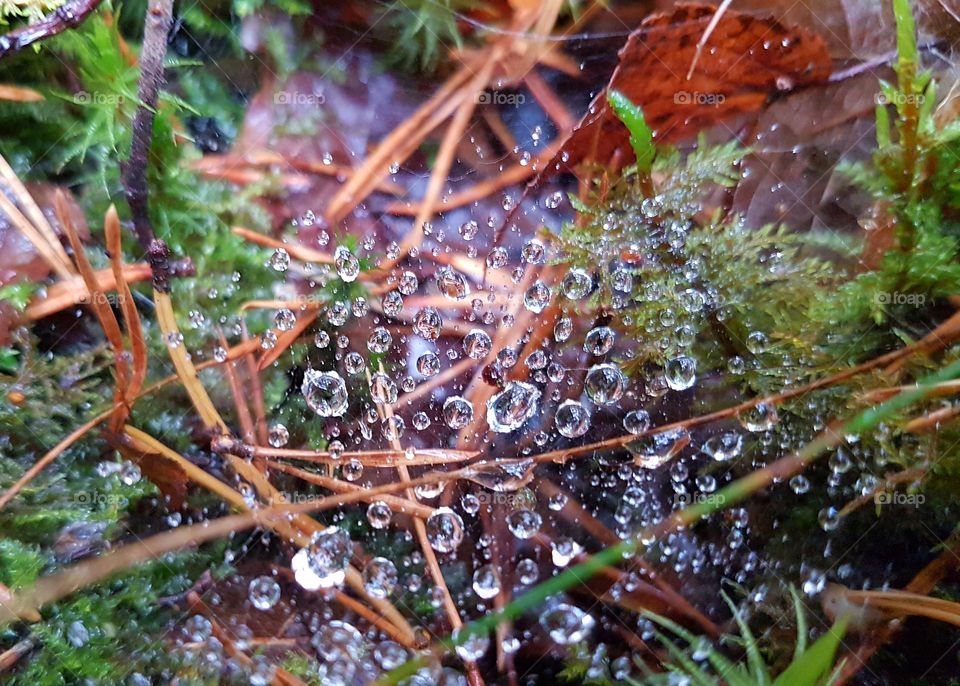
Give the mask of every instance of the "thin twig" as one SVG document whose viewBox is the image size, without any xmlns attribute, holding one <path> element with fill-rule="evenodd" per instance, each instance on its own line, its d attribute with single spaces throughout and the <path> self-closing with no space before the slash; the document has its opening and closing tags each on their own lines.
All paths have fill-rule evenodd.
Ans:
<svg viewBox="0 0 960 686">
<path fill-rule="evenodd" d="M 164 83 L 164 59 L 167 47 L 167 38 L 172 25 L 173 0 L 151 0 L 146 13 L 143 45 L 140 60 L 140 78 L 138 86 L 139 105 L 133 119 L 130 155 L 122 170 L 122 176 L 126 197 L 131 210 L 135 233 L 142 249 L 151 254 L 155 237 L 149 213 L 147 174 L 155 113 L 160 90 Z"/>
<path fill-rule="evenodd" d="M 25 48 L 52 37 L 77 26 L 100 5 L 101 0 L 69 0 L 39 22 L 18 28 L 0 37 L 0 59 L 16 53 Z"/>
</svg>

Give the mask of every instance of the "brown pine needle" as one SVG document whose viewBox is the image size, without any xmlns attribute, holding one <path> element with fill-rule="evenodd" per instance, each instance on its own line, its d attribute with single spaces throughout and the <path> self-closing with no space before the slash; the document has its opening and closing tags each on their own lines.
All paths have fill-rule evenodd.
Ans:
<svg viewBox="0 0 960 686">
<path fill-rule="evenodd" d="M 248 406 L 245 399 L 246 397 L 235 370 L 235 362 L 228 362 L 222 366 L 227 379 L 241 428 L 243 440 L 249 442 L 255 441 L 255 437 L 253 420 Z M 228 347 L 222 331 L 218 328 L 217 333 L 224 349 Z"/>
<path fill-rule="evenodd" d="M 33 299 L 24 312 L 24 319 L 29 322 L 37 321 L 70 307 L 90 302 L 91 297 L 82 276 L 77 275 L 58 281 L 46 289 L 46 293 Z M 123 266 L 122 271 L 123 276 L 122 280 L 128 284 L 147 280 L 152 276 L 149 264 L 142 262 Z M 111 268 L 96 271 L 95 276 L 99 291 L 106 293 L 114 291 L 117 285 L 115 273 Z"/>
<path fill-rule="evenodd" d="M 293 258 L 304 262 L 322 264 L 333 264 L 333 255 L 295 244 L 289 244 L 284 242 L 243 227 L 233 227 L 232 232 L 243 239 L 262 247 L 285 250 Z"/>
<path fill-rule="evenodd" d="M 260 525 L 268 517 L 268 512 L 252 512 L 245 514 L 233 515 L 203 522 L 195 525 L 181 527 L 122 545 L 103 555 L 81 561 L 51 575 L 40 578 L 31 586 L 15 593 L 12 600 L 0 605 L 0 628 L 65 597 L 82 588 L 96 584 L 131 567 L 151 561 L 169 553 L 226 536 L 232 533 Z"/>
<path fill-rule="evenodd" d="M 274 347 L 264 352 L 257 364 L 257 370 L 261 371 L 272 365 L 304 332 L 316 319 L 319 313 L 318 309 L 299 314 L 295 324 L 289 331 L 283 331 L 278 335 Z"/>
<path fill-rule="evenodd" d="M 209 606 L 204 602 L 196 591 L 190 591 L 186 597 L 191 610 L 200 613 L 210 621 L 212 635 L 223 644 L 226 654 L 248 667 L 253 663 L 252 659 L 243 652 L 236 644 L 221 625 L 219 621 Z M 308 686 L 307 684 L 291 673 L 281 667 L 273 666 L 272 686 Z M 246 641 L 250 646 L 265 645 L 265 642 Z M 272 643 L 266 643 L 266 645 L 275 644 L 276 639 L 271 639 Z"/>
<path fill-rule="evenodd" d="M 4 193 L 0 192 L 0 211 L 6 214 L 11 223 L 15 227 L 30 241 L 52 270 L 62 279 L 68 279 L 73 275 L 69 261 L 64 262 L 67 258 L 61 256 L 57 250 L 53 248 L 46 238 L 20 211 L 7 197 Z"/>
<path fill-rule="evenodd" d="M 256 419 L 255 428 L 258 442 L 264 444 L 268 442 L 268 433 L 263 389 L 252 351 L 248 351 L 243 357 L 247 370 L 252 393 L 252 403 Z M 242 335 L 245 342 L 249 340 L 249 335 L 244 321 L 242 322 Z"/>
<path fill-rule="evenodd" d="M 132 360 L 132 370 L 129 383 L 125 395 L 125 402 L 128 406 L 139 394 L 147 374 L 147 351 L 140 318 L 128 283 L 124 275 L 124 266 L 122 260 L 122 242 L 120 222 L 114 205 L 110 205 L 104 220 L 104 233 L 120 304 L 131 348 Z"/>
<path fill-rule="evenodd" d="M 716 10 L 713 16 L 707 26 L 702 37 L 698 42 L 694 56 L 686 76 L 686 80 L 690 80 L 702 54 L 703 49 L 719 23 L 723 15 L 732 3 L 732 0 L 723 0 Z"/>
<path fill-rule="evenodd" d="M 177 453 L 153 437 L 139 429 L 128 425 L 124 427 L 123 431 L 127 440 L 127 446 L 143 455 L 161 457 L 175 463 L 191 481 L 217 495 L 232 506 L 246 510 L 247 506 L 241 494 L 232 487 L 216 478 Z"/>
<path fill-rule="evenodd" d="M 0 203 L 0 208 L 4 209 L 16 225 L 23 230 L 23 224 L 31 226 L 41 238 L 41 241 L 47 248 L 43 250 L 38 242 L 34 242 L 35 247 L 46 257 L 49 249 L 50 257 L 47 261 L 62 279 L 74 274 L 72 263 L 49 221 L 3 156 L 0 154 L 0 181 L 7 186 L 22 208 L 29 221 L 20 222 L 7 210 L 12 206 L 5 196 Z"/>
<path fill-rule="evenodd" d="M 469 80 L 472 72 L 467 66 L 459 70 L 409 118 L 397 127 L 377 145 L 375 149 L 354 172 L 329 203 L 324 213 L 325 221 L 334 226 L 367 197 L 372 190 L 388 173 L 391 164 L 403 162 L 422 142 L 428 135 L 450 116 L 460 103 L 463 95 L 458 97 L 461 86 Z"/>
<path fill-rule="evenodd" d="M 911 433 L 918 433 L 935 430 L 941 426 L 955 419 L 960 413 L 960 405 L 950 405 L 916 418 L 908 422 L 904 427 L 905 431 Z"/>
<path fill-rule="evenodd" d="M 164 336 L 168 352 L 186 391 L 206 427 L 218 429 L 221 434 L 228 433 L 227 427 L 199 379 L 195 368 L 189 358 L 177 326 L 170 295 L 154 289 L 157 322 Z"/>
<path fill-rule="evenodd" d="M 556 124 L 560 137 L 572 131 L 577 121 L 554 91 L 536 71 L 531 70 L 523 78 L 524 82 L 538 103 L 552 121 Z M 549 160 L 552 156 L 542 155 L 542 159 Z"/>
<path fill-rule="evenodd" d="M 338 493 L 350 493 L 354 492 L 365 494 L 365 489 L 360 486 L 334 478 L 316 474 L 281 463 L 272 461 L 267 464 L 271 469 L 285 473 L 305 481 Z M 381 500 L 390 506 L 391 510 L 425 519 L 434 513 L 434 508 L 418 503 L 420 502 L 389 495 L 365 497 L 364 502 L 372 502 Z"/>
<path fill-rule="evenodd" d="M 117 431 L 125 423 L 127 411 L 127 390 L 130 380 L 130 372 L 120 327 L 113 310 L 109 305 L 105 294 L 99 290 L 95 274 L 71 219 L 66 204 L 66 199 L 62 192 L 57 190 L 54 202 L 57 216 L 70 242 L 78 270 L 82 277 L 90 295 L 90 306 L 97 318 L 112 349 L 116 371 L 114 398 L 114 413 L 111 419 L 111 429 Z"/>
<path fill-rule="evenodd" d="M 386 272 L 413 249 L 419 246 L 423 240 L 424 226 L 433 215 L 434 208 L 448 180 L 448 176 L 460 140 L 469 125 L 470 120 L 478 102 L 478 97 L 489 81 L 495 62 L 500 57 L 497 52 L 466 85 L 458 108 L 453 116 L 452 120 L 442 139 L 431 173 L 428 185 L 411 229 L 401 242 L 398 254 L 380 268 Z"/>
<path fill-rule="evenodd" d="M 35 463 L 5 492 L 0 497 L 0 510 L 3 510 L 10 501 L 44 469 L 55 460 L 61 454 L 100 423 L 113 415 L 113 407 L 95 417 L 73 431 L 45 454 Z"/>
<path fill-rule="evenodd" d="M 456 631 L 464 625 L 458 610 L 447 585 L 435 552 L 428 539 L 425 522 L 417 517 L 413 521 L 414 528 L 426 565 L 435 584 L 441 591 L 443 598 L 443 605 L 452 629 Z M 405 464 L 398 464 L 396 468 L 401 482 L 408 485 L 406 492 L 408 499 L 417 501 L 415 489 L 409 486 L 411 481 L 409 472 Z M 377 408 L 382 420 L 389 420 L 393 418 L 393 409 L 390 404 L 377 402 Z M 479 673 L 474 662 L 465 662 L 466 667 L 473 681 L 480 680 Z M 404 451 L 399 440 L 395 435 L 389 441 L 396 451 Z M 367 381 L 370 382 L 370 373 L 367 369 Z M 383 373 L 383 366 L 381 362 L 379 371 Z"/>
<path fill-rule="evenodd" d="M 23 87 L 6 84 L 0 84 L 0 100 L 20 102 L 39 102 L 45 99 L 43 95 L 39 92 L 30 88 Z"/>
<path fill-rule="evenodd" d="M 167 348 L 178 374 L 194 406 L 207 428 L 216 431 L 222 436 L 229 434 L 226 424 L 217 411 L 197 375 L 196 370 L 181 341 L 169 294 L 154 288 L 154 295 L 158 323 L 168 342 Z M 392 603 L 386 600 L 374 598 L 367 593 L 360 572 L 351 566 L 346 571 L 346 583 L 369 604 L 379 610 L 406 638 L 404 645 L 413 645 L 414 633 L 408 622 Z M 238 475 L 252 485 L 261 500 L 270 505 L 282 501 L 282 495 L 254 465 L 231 453 L 223 453 L 225 458 Z M 294 528 L 300 531 L 302 535 L 292 537 L 298 544 L 305 545 L 314 533 L 322 531 L 325 527 L 304 513 L 291 519 Z M 173 346 L 169 341 L 177 341 Z"/>
<path fill-rule="evenodd" d="M 247 445 L 235 445 L 225 438 L 213 446 L 215 450 L 267 458 L 296 460 L 335 466 L 349 460 L 355 460 L 367 467 L 394 469 L 399 464 L 410 466 L 420 466 L 463 463 L 477 457 L 480 453 L 476 451 L 464 451 L 448 449 L 415 449 L 399 451 L 395 449 L 352 451 L 345 451 L 338 457 L 334 457 L 327 451 L 319 451 Z"/>
<path fill-rule="evenodd" d="M 730 418 L 761 403 L 777 405 L 816 390 L 836 385 L 853 377 L 899 361 L 911 355 L 928 353 L 931 345 L 944 345 L 960 337 L 960 314 L 956 314 L 935 329 L 938 333 L 936 337 L 929 335 L 922 340 L 839 372 L 787 390 L 761 398 L 753 399 L 710 413 L 658 426 L 639 434 L 628 434 L 580 446 L 541 453 L 533 458 L 537 463 L 550 462 L 562 462 L 568 459 L 598 451 L 614 449 L 648 435 L 679 428 L 691 428 Z"/>
</svg>

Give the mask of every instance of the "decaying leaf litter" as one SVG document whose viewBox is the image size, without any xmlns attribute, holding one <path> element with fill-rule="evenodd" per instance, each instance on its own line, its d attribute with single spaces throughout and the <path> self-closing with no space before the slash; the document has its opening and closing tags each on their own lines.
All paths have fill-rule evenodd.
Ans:
<svg viewBox="0 0 960 686">
<path fill-rule="evenodd" d="M 159 2 L 141 7 L 86 3 L 77 14 L 7 10 L 12 32 L 0 60 L 3 136 L 0 280 L 5 405 L 0 482 L 0 672 L 13 683 L 750 683 L 949 683 L 954 670 L 955 519 L 958 244 L 953 46 L 958 15 L 949 2 L 840 3 L 822 7 L 673 4 L 451 3 L 235 5 L 221 13 Z"/>
</svg>

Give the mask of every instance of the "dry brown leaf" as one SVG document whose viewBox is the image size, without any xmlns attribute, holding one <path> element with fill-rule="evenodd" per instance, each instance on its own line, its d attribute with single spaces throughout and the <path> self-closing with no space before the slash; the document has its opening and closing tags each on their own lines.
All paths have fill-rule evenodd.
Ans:
<svg viewBox="0 0 960 686">
<path fill-rule="evenodd" d="M 631 36 L 619 54 L 620 61 L 607 87 L 596 98 L 559 153 L 546 167 L 545 175 L 562 168 L 570 169 L 586 160 L 607 163 L 620 154 L 625 161 L 634 155 L 628 143 L 628 131 L 606 104 L 606 91 L 615 88 L 641 107 L 658 142 L 680 141 L 704 128 L 735 115 L 758 111 L 772 96 L 804 85 L 826 81 L 831 71 L 831 59 L 823 39 L 815 33 L 796 27 L 788 27 L 773 19 L 728 10 L 716 24 L 689 79 L 687 73 L 696 56 L 697 45 L 715 14 L 714 6 L 685 3 L 672 12 L 649 16 Z"/>
</svg>

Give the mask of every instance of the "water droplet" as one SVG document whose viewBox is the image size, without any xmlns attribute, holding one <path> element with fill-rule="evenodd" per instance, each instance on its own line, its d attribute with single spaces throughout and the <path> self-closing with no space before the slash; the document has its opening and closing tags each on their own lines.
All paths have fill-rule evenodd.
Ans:
<svg viewBox="0 0 960 686">
<path fill-rule="evenodd" d="M 549 303 L 551 298 L 551 291 L 549 287 L 538 279 L 524 294 L 524 304 L 527 309 L 534 313 L 541 313 Z"/>
<path fill-rule="evenodd" d="M 555 424 L 558 431 L 561 435 L 567 438 L 574 438 L 579 437 L 585 434 L 589 428 L 590 424 L 590 417 L 589 413 L 580 402 L 568 399 L 559 405 L 555 415 Z"/>
<path fill-rule="evenodd" d="M 537 239 L 530 239 L 524 246 L 521 252 L 521 256 L 524 261 L 530 264 L 540 264 L 544 261 L 546 253 L 546 249 L 543 243 Z"/>
<path fill-rule="evenodd" d="M 540 390 L 527 382 L 510 381 L 504 389 L 489 399 L 487 403 L 487 413 L 486 417 L 489 428 L 498 433 L 508 433 L 519 428 L 537 412 L 537 402 L 541 395 Z"/>
<path fill-rule="evenodd" d="M 413 326 L 412 326 L 414 333 L 427 340 L 437 340 L 440 336 L 442 325 L 442 320 L 438 311 L 434 308 L 427 307 L 418 311 L 414 318 Z"/>
<path fill-rule="evenodd" d="M 352 282 L 356 280 L 360 272 L 360 264 L 358 258 L 353 255 L 350 250 L 343 246 L 336 247 L 334 255 L 334 263 L 337 273 L 344 282 Z"/>
<path fill-rule="evenodd" d="M 539 569 L 537 563 L 533 560 L 529 558 L 523 558 L 517 563 L 516 570 L 518 580 L 525 585 L 531 585 L 536 582 L 539 576 Z"/>
<path fill-rule="evenodd" d="M 253 606 L 258 610 L 265 611 L 274 607 L 279 600 L 281 595 L 281 589 L 276 580 L 269 576 L 261 576 L 254 579 L 249 583 L 248 590 L 248 596 Z"/>
<path fill-rule="evenodd" d="M 463 522 L 459 515 L 447 507 L 442 507 L 435 510 L 433 514 L 429 516 L 425 523 L 428 540 L 432 548 L 438 552 L 445 553 L 454 552 L 463 539 Z"/>
<path fill-rule="evenodd" d="M 467 241 L 471 241 L 477 235 L 479 227 L 476 221 L 471 220 L 460 225 L 459 232 L 462 238 Z"/>
<path fill-rule="evenodd" d="M 507 264 L 508 258 L 508 254 L 505 248 L 501 247 L 495 247 L 488 255 L 486 259 L 486 263 L 489 268 L 494 270 L 503 268 Z"/>
<path fill-rule="evenodd" d="M 439 291 L 448 298 L 452 300 L 462 300 L 469 295 L 470 289 L 464 276 L 448 266 L 444 266 L 436 271 L 436 280 Z"/>
<path fill-rule="evenodd" d="M 779 420 L 775 405 L 773 403 L 762 401 L 743 410 L 738 414 L 738 418 L 742 426 L 752 433 L 761 432 L 770 430 Z"/>
<path fill-rule="evenodd" d="M 739 433 L 733 432 L 725 432 L 714 436 L 707 440 L 702 447 L 702 452 L 712 458 L 713 460 L 722 462 L 733 459 L 739 456 L 742 450 L 743 442 L 743 438 Z"/>
<path fill-rule="evenodd" d="M 374 557 L 365 566 L 362 575 L 364 588 L 370 596 L 380 599 L 387 598 L 392 592 L 398 582 L 398 573 L 395 565 L 391 560 L 381 557 Z"/>
<path fill-rule="evenodd" d="M 386 328 L 382 327 L 376 327 L 371 333 L 367 341 L 367 347 L 370 352 L 379 354 L 386 353 L 390 348 L 392 344 L 392 336 Z"/>
<path fill-rule="evenodd" d="M 473 407 L 471 403 L 461 396 L 450 396 L 444 402 L 442 410 L 445 423 L 452 429 L 460 429 L 468 425 L 473 419 Z"/>
<path fill-rule="evenodd" d="M 592 366 L 587 373 L 584 384 L 588 397 L 595 403 L 601 405 L 614 404 L 622 397 L 626 386 L 626 380 L 620 369 L 614 364 L 606 363 Z"/>
<path fill-rule="evenodd" d="M 489 636 L 484 633 L 468 636 L 461 638 L 462 629 L 457 629 L 453 634 L 454 641 L 456 642 L 455 651 L 462 660 L 469 661 L 476 661 L 483 657 L 489 647 L 490 641 Z"/>
<path fill-rule="evenodd" d="M 281 423 L 276 423 L 270 426 L 268 434 L 268 441 L 271 446 L 275 448 L 281 448 L 287 444 L 289 440 L 289 432 L 286 426 Z"/>
<path fill-rule="evenodd" d="M 582 547 L 575 541 L 566 537 L 554 539 L 551 543 L 551 558 L 554 565 L 562 568 L 567 566 L 571 560 L 582 552 Z"/>
<path fill-rule="evenodd" d="M 623 419 L 624 428 L 631 434 L 638 435 L 648 431 L 651 425 L 651 419 L 649 413 L 645 410 L 639 409 L 628 412 Z"/>
<path fill-rule="evenodd" d="M 493 598 L 499 594 L 501 587 L 501 583 L 500 576 L 496 568 L 493 564 L 487 564 L 480 567 L 474 572 L 472 585 L 475 593 L 482 599 L 489 599 Z"/>
<path fill-rule="evenodd" d="M 348 403 L 348 397 L 345 382 L 336 371 L 322 372 L 307 368 L 302 385 L 301 390 L 308 406 L 317 414 L 322 417 L 342 416 L 346 411 Z"/>
<path fill-rule="evenodd" d="M 278 272 L 285 272 L 289 268 L 290 262 L 290 257 L 286 250 L 278 247 L 270 257 L 269 264 L 271 268 Z"/>
<path fill-rule="evenodd" d="M 389 526 L 392 518 L 392 511 L 389 505 L 383 501 L 373 501 L 368 507 L 366 515 L 368 521 L 372 528 L 377 529 L 384 529 Z"/>
<path fill-rule="evenodd" d="M 323 531 L 315 534 L 310 544 L 297 552 L 291 560 L 291 568 L 294 572 L 296 581 L 307 590 L 317 590 L 321 588 L 330 588 L 343 585 L 346 570 L 353 552 L 351 539 L 346 532 L 337 527 L 329 527 Z"/>
<path fill-rule="evenodd" d="M 418 373 L 425 377 L 429 378 L 435 376 L 440 370 L 440 358 L 433 352 L 425 352 L 417 358 L 416 366 Z"/>
<path fill-rule="evenodd" d="M 489 354 L 492 348 L 492 341 L 490 336 L 484 331 L 480 329 L 473 329 L 464 336 L 463 341 L 463 348 L 468 357 L 472 359 L 483 359 Z"/>
<path fill-rule="evenodd" d="M 376 403 L 390 405 L 396 402 L 398 395 L 398 389 L 396 384 L 392 378 L 385 373 L 379 372 L 371 376 L 370 387 L 371 396 Z"/>
<path fill-rule="evenodd" d="M 568 299 L 576 301 L 585 297 L 589 294 L 593 287 L 593 280 L 589 273 L 582 269 L 578 268 L 571 268 L 564 277 L 561 286 L 562 292 Z"/>
<path fill-rule="evenodd" d="M 672 390 L 681 391 L 691 388 L 696 383 L 696 362 L 690 356 L 677 356 L 667 361 L 664 376 L 667 384 Z"/>
<path fill-rule="evenodd" d="M 562 645 L 568 645 L 580 642 L 587 638 L 595 624 L 595 620 L 578 607 L 564 603 L 559 603 L 542 614 L 539 620 L 541 625 L 553 641 Z"/>
<path fill-rule="evenodd" d="M 595 356 L 602 356 L 609 352 L 612 348 L 616 339 L 616 334 L 610 327 L 604 326 L 600 326 L 592 329 L 585 335 L 583 346 L 583 350 L 588 353 Z"/>
<path fill-rule="evenodd" d="M 508 517 L 507 522 L 508 528 L 514 536 L 519 539 L 526 540 L 531 538 L 540 530 L 542 523 L 542 518 L 537 512 L 524 508 L 513 511 Z"/>
</svg>

